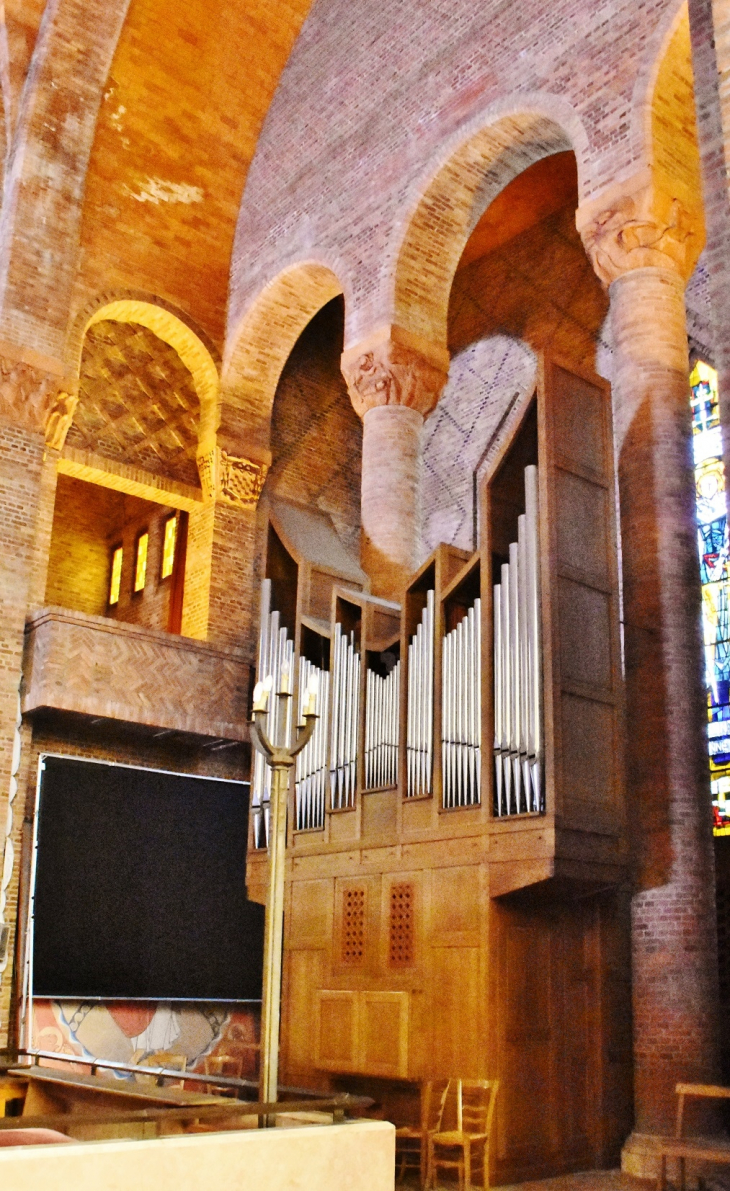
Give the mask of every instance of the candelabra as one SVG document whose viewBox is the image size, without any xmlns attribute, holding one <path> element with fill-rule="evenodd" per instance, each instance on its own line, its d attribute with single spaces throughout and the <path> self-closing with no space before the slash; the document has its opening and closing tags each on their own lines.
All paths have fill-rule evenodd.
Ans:
<svg viewBox="0 0 730 1191">
<path fill-rule="evenodd" d="M 316 724 L 316 687 L 309 686 L 303 710 L 304 723 L 297 726 L 295 743 L 291 748 L 286 740 L 274 742 L 269 740 L 265 726 L 268 713 L 268 701 L 273 683 L 270 677 L 255 686 L 251 727 L 251 737 L 257 750 L 262 753 L 272 772 L 268 832 L 269 872 L 265 925 L 259 1092 L 261 1102 L 272 1103 L 277 1100 L 283 927 L 287 795 L 291 770 L 296 756 L 310 740 Z M 279 700 L 278 735 L 286 735 L 287 702 L 291 697 L 291 677 L 287 669 L 282 669 L 281 688 L 275 696 Z"/>
</svg>

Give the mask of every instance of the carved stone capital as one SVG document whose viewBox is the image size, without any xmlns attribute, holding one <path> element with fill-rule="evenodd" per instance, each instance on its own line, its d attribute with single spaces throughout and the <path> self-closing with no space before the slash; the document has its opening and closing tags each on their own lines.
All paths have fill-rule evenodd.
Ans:
<svg viewBox="0 0 730 1191">
<path fill-rule="evenodd" d="M 0 417 L 28 431 L 43 433 L 56 399 L 60 382 L 59 378 L 25 362 L 0 356 Z"/>
<path fill-rule="evenodd" d="M 243 509 L 252 509 L 256 507 L 268 472 L 268 462 L 231 454 L 217 446 L 213 446 L 197 455 L 197 462 L 201 485 L 206 500 L 217 499 Z"/>
<path fill-rule="evenodd" d="M 701 216 L 689 210 L 675 197 L 657 187 L 647 171 L 625 183 L 612 188 L 596 199 L 582 205 L 576 213 L 576 225 L 587 253 L 600 280 L 607 286 L 628 271 L 650 267 L 676 271 L 687 281 L 693 270 L 702 248 L 704 239 Z"/>
<path fill-rule="evenodd" d="M 394 327 L 387 335 L 379 334 L 342 354 L 341 366 L 355 412 L 362 418 L 368 410 L 378 406 L 393 405 L 405 406 L 427 416 L 435 407 L 448 375 L 448 357 L 446 353 L 426 353 L 404 340 L 403 334 L 396 336 Z"/>
</svg>

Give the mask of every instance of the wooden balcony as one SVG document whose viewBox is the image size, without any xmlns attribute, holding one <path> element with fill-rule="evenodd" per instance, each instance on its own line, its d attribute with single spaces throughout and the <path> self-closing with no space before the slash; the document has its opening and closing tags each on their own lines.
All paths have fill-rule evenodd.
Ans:
<svg viewBox="0 0 730 1191">
<path fill-rule="evenodd" d="M 22 701 L 23 713 L 54 709 L 231 740 L 248 740 L 246 713 L 250 674 L 249 663 L 239 651 L 219 649 L 204 642 L 106 618 L 53 607 L 37 610 L 27 623 Z"/>
</svg>

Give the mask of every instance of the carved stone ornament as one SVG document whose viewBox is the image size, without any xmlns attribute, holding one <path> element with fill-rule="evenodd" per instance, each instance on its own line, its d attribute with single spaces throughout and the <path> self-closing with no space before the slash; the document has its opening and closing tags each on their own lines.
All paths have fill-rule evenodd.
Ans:
<svg viewBox="0 0 730 1191">
<path fill-rule="evenodd" d="M 215 499 L 217 492 L 217 447 L 213 446 L 203 453 L 198 455 L 196 461 L 202 490 L 205 499 L 210 501 Z"/>
<path fill-rule="evenodd" d="M 78 395 L 66 393 L 62 391 L 57 394 L 56 400 L 47 417 L 45 427 L 45 439 L 47 447 L 58 451 L 62 450 L 69 430 L 72 424 L 75 411 L 79 400 Z"/>
<path fill-rule="evenodd" d="M 251 509 L 256 507 L 262 490 L 268 469 L 267 465 L 242 457 L 230 455 L 224 450 L 219 451 L 219 498 L 243 509 Z"/>
<path fill-rule="evenodd" d="M 58 392 L 59 378 L 51 375 L 24 362 L 0 357 L 0 417 L 28 431 L 43 432 Z"/>
<path fill-rule="evenodd" d="M 388 338 L 371 345 L 359 354 L 350 352 L 343 356 L 342 369 L 354 409 L 360 417 L 376 406 L 399 405 L 414 409 L 425 417 L 434 409 L 447 378 L 447 372 L 427 359 L 415 349 Z"/>
<path fill-rule="evenodd" d="M 587 253 L 600 280 L 607 286 L 628 271 L 640 268 L 652 267 L 676 270 L 686 279 L 690 277 L 702 247 L 702 229 L 697 227 L 697 221 L 677 199 L 662 193 L 648 183 L 637 188 L 605 196 L 605 204 L 596 212 L 597 203 L 577 211 L 576 223 Z"/>
</svg>

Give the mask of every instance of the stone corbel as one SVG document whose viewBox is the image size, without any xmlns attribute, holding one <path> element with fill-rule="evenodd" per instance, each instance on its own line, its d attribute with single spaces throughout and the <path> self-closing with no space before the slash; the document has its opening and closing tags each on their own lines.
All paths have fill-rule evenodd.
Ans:
<svg viewBox="0 0 730 1191">
<path fill-rule="evenodd" d="M 65 443 L 66 437 L 71 427 L 79 398 L 77 394 L 60 391 L 46 418 L 45 427 L 45 437 L 46 447 L 52 450 L 61 451 Z"/>
<path fill-rule="evenodd" d="M 343 353 L 341 360 L 342 371 L 354 409 L 361 418 L 371 409 L 378 406 L 399 405 L 414 409 L 425 417 L 434 409 L 448 376 L 449 358 L 447 351 L 418 342 L 415 337 L 394 325 L 383 329 Z"/>
<path fill-rule="evenodd" d="M 652 267 L 679 272 L 686 282 L 692 273 L 704 243 L 701 213 L 689 210 L 677 197 L 657 186 L 650 170 L 645 170 L 580 206 L 576 214 L 576 226 L 597 275 L 606 286 L 630 270 Z"/>
<path fill-rule="evenodd" d="M 242 509 L 254 509 L 258 502 L 271 461 L 263 458 L 255 459 L 231 453 L 216 444 L 209 445 L 197 454 L 198 469 L 205 501 L 218 500 Z"/>
</svg>

